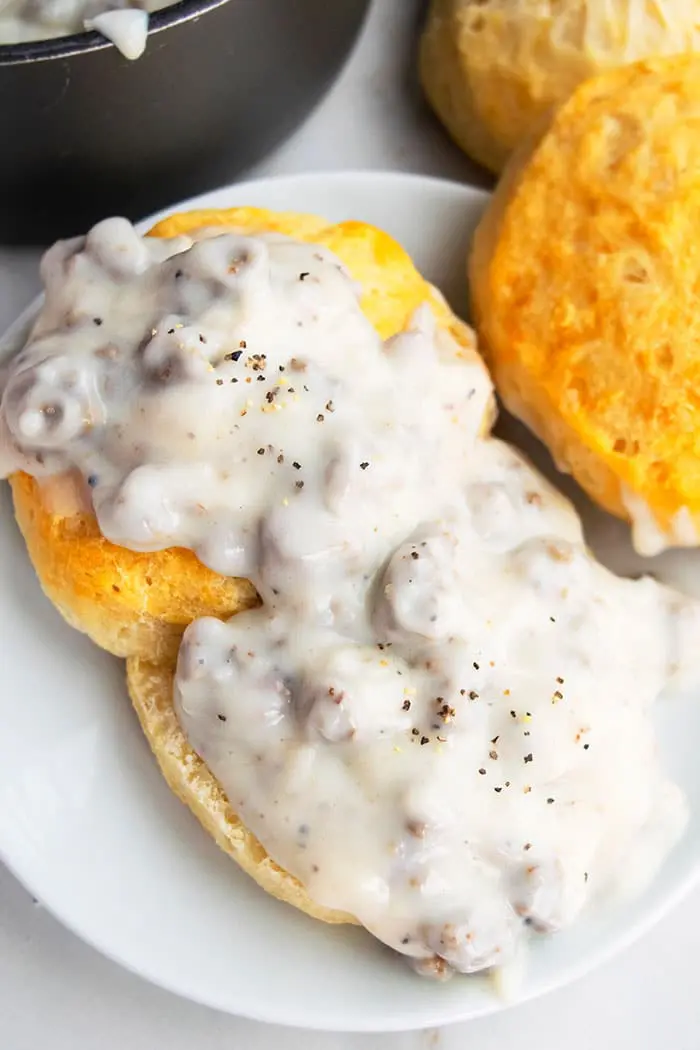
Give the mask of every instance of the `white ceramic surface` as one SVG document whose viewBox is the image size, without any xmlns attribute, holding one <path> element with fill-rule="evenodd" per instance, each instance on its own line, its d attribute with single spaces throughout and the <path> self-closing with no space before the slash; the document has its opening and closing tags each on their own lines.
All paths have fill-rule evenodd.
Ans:
<svg viewBox="0 0 700 1050">
<path fill-rule="evenodd" d="M 360 930 L 329 929 L 266 897 L 219 851 L 163 784 L 126 699 L 121 666 L 64 625 L 40 594 L 12 520 L 7 489 L 3 487 L 0 515 L 0 559 L 6 571 L 0 601 L 3 631 L 0 637 L 0 855 L 31 891 L 70 928 L 107 954 L 151 980 L 188 997 L 243 1016 L 307 1027 L 371 1031 L 426 1027 L 503 1008 L 483 981 L 457 978 L 444 987 L 422 981 Z M 425 274 L 442 288 L 459 311 L 464 309 L 463 271 L 467 245 L 486 198 L 478 190 L 423 177 L 363 173 L 288 177 L 245 184 L 199 198 L 189 205 L 218 207 L 242 203 L 323 213 L 330 219 L 358 218 L 381 225 L 405 244 Z M 598 915 L 573 931 L 536 944 L 519 998 L 529 998 L 570 980 L 640 933 L 690 887 L 697 875 L 700 856 L 700 766 L 694 758 L 700 739 L 700 709 L 691 696 L 661 707 L 658 721 L 669 765 L 691 799 L 694 815 L 689 830 L 650 891 L 640 900 L 609 915 Z M 627 573 L 650 567 L 630 553 L 625 527 L 589 510 L 581 500 L 593 544 L 604 559 Z M 658 558 L 652 569 L 700 592 L 700 562 L 693 553 Z"/>
</svg>

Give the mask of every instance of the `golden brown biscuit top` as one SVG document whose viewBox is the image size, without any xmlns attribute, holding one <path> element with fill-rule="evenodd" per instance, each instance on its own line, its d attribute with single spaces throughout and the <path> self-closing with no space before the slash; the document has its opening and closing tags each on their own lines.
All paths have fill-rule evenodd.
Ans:
<svg viewBox="0 0 700 1050">
<path fill-rule="evenodd" d="M 697 229 L 700 212 L 700 134 L 700 58 L 689 56 L 645 62 L 606 74 L 581 86 L 561 110 L 504 199 L 500 222 L 484 281 L 488 283 L 488 309 L 482 311 L 481 326 L 501 371 L 517 361 L 555 414 L 603 461 L 623 486 L 644 500 L 664 525 L 684 506 L 693 514 L 700 510 L 700 325 L 697 311 L 700 265 Z"/>
</svg>

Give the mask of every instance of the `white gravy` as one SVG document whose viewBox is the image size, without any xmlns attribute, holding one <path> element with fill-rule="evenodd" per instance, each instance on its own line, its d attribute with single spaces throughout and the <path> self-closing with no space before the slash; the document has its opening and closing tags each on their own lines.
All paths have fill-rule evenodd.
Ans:
<svg viewBox="0 0 700 1050">
<path fill-rule="evenodd" d="M 375 936 L 435 976 L 501 966 L 531 934 L 565 928 L 595 899 L 647 881 L 683 829 L 687 812 L 680 791 L 665 777 L 657 752 L 649 709 L 666 686 L 695 675 L 699 605 L 651 581 L 618 579 L 587 554 L 575 512 L 514 450 L 483 434 L 493 391 L 481 359 L 435 328 L 429 304 L 420 307 L 409 330 L 383 344 L 359 307 L 357 287 L 331 252 L 272 234 L 254 237 L 209 230 L 203 239 L 141 239 L 125 220 L 113 219 L 48 251 L 41 266 L 47 298 L 26 345 L 8 368 L 0 408 L 0 471 L 52 475 L 74 470 L 85 480 L 104 536 L 137 551 L 185 546 L 218 573 L 252 578 L 265 604 L 226 623 L 202 618 L 186 630 L 173 697 L 184 732 L 274 860 L 299 878 L 317 903 L 354 914 Z"/>
<path fill-rule="evenodd" d="M 687 505 L 680 508 L 672 518 L 666 530 L 662 529 L 651 508 L 645 500 L 624 485 L 621 491 L 623 505 L 629 516 L 634 549 L 640 554 L 647 557 L 655 556 L 675 547 L 697 547 L 700 542 L 700 538 Z"/>
<path fill-rule="evenodd" d="M 110 39 L 127 59 L 139 58 L 146 48 L 148 29 L 148 13 L 170 6 L 175 0 L 10 0 L 0 6 L 0 45 L 21 43 L 61 37 L 94 29 Z"/>
</svg>

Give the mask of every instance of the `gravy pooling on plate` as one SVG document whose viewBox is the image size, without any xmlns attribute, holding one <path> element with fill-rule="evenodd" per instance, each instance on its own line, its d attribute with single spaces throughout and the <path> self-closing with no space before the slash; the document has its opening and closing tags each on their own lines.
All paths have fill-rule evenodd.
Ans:
<svg viewBox="0 0 700 1050">
<path fill-rule="evenodd" d="M 360 309 L 356 285 L 331 251 L 274 234 L 251 237 L 212 230 L 202 238 L 141 239 L 126 220 L 112 219 L 48 251 L 42 266 L 47 298 L 24 348 L 6 369 L 0 412 L 0 471 L 50 475 L 77 471 L 105 538 L 134 550 L 187 547 L 218 574 L 251 578 L 265 604 L 226 623 L 207 618 L 190 625 L 182 643 L 175 685 L 175 707 L 189 741 L 222 785 L 231 804 L 276 862 L 301 880 L 315 902 L 355 915 L 373 934 L 427 973 L 471 972 L 505 964 L 531 935 L 568 926 L 593 901 L 649 879 L 686 824 L 685 802 L 660 765 L 649 709 L 668 684 L 688 681 L 697 670 L 698 604 L 648 580 L 619 580 L 588 555 L 575 512 L 512 448 L 484 434 L 493 389 L 483 364 L 435 327 L 429 305 L 417 310 L 411 329 L 383 343 Z"/>
</svg>

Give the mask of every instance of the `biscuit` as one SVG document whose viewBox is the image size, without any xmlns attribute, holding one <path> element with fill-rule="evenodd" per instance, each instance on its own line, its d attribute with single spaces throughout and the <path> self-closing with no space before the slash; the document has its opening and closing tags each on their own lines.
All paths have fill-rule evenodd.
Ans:
<svg viewBox="0 0 700 1050">
<path fill-rule="evenodd" d="M 696 229 L 700 210 L 700 136 L 697 129 L 700 93 L 700 56 L 682 56 L 639 63 L 599 76 L 578 88 L 531 151 L 513 160 L 476 233 L 469 267 L 472 302 L 482 349 L 506 406 L 546 443 L 560 467 L 573 475 L 593 500 L 609 512 L 634 522 L 636 548 L 649 555 L 669 545 L 697 545 L 700 522 L 700 330 L 697 306 L 700 266 Z"/>
<path fill-rule="evenodd" d="M 537 0 L 433 0 L 420 48 L 420 74 L 428 100 L 455 141 L 469 155 L 498 174 L 513 150 L 539 132 L 553 108 L 562 103 L 581 82 L 602 72 L 641 59 L 700 49 L 700 6 L 699 2 L 643 3 L 630 0 L 569 0 L 565 3 Z"/>
<path fill-rule="evenodd" d="M 120 657 L 135 656 L 154 662 L 175 658 L 183 630 L 194 619 L 205 614 L 224 618 L 258 603 L 255 590 L 249 581 L 222 577 L 205 567 L 192 552 L 178 548 L 142 554 L 113 545 L 102 536 L 89 504 L 81 503 L 78 486 L 65 476 L 38 480 L 16 473 L 11 480 L 16 516 L 34 566 L 45 593 L 71 625 L 87 634 L 101 647 Z M 361 307 L 384 340 L 404 328 L 419 305 L 429 300 L 438 320 L 469 353 L 475 353 L 472 332 L 452 314 L 440 295 L 421 277 L 406 252 L 388 234 L 361 222 L 348 222 L 332 225 L 317 217 L 247 208 L 179 213 L 155 225 L 152 236 L 170 237 L 216 226 L 248 233 L 274 231 L 325 246 L 334 251 L 363 289 Z"/>
</svg>

